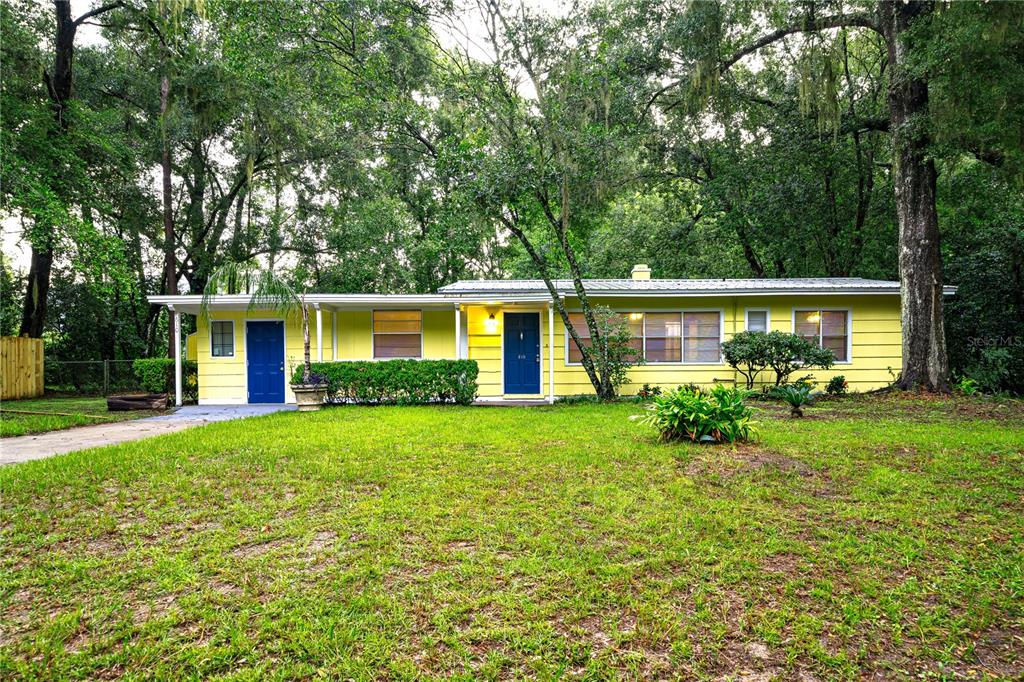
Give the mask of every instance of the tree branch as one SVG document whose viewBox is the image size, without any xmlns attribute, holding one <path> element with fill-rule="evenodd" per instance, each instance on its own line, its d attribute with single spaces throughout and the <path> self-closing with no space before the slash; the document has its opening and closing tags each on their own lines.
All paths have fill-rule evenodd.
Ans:
<svg viewBox="0 0 1024 682">
<path fill-rule="evenodd" d="M 870 15 L 863 13 L 851 13 L 831 16 L 818 19 L 811 18 L 800 23 L 796 23 L 780 28 L 765 35 L 736 51 L 727 58 L 719 62 L 719 73 L 723 74 L 742 58 L 789 35 L 797 33 L 805 33 L 834 28 L 849 27 L 862 27 L 871 29 L 881 34 L 881 26 Z M 689 77 L 673 80 L 658 89 L 648 101 L 647 108 L 651 106 L 667 92 L 688 81 Z"/>
<path fill-rule="evenodd" d="M 76 28 L 89 19 L 105 13 L 117 8 L 124 7 L 124 3 L 120 0 L 101 6 L 83 14 L 72 22 L 75 27 Z"/>
<path fill-rule="evenodd" d="M 848 27 L 860 27 L 869 28 L 881 34 L 881 28 L 875 20 L 869 15 L 861 13 L 835 15 L 818 19 L 811 18 L 801 23 L 795 23 L 767 34 L 735 52 L 729 57 L 721 62 L 719 66 L 721 72 L 728 70 L 734 64 L 744 57 L 791 34 L 811 32 L 835 28 Z"/>
</svg>

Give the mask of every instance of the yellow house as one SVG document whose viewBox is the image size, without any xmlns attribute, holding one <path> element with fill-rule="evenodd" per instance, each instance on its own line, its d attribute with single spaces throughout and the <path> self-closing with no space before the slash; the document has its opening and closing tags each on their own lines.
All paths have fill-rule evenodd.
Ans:
<svg viewBox="0 0 1024 682">
<path fill-rule="evenodd" d="M 830 371 L 814 371 L 816 381 L 825 382 L 834 375 L 845 375 L 851 390 L 864 391 L 889 384 L 901 365 L 900 283 L 847 278 L 676 280 L 651 278 L 647 266 L 636 266 L 630 279 L 585 280 L 584 287 L 592 302 L 623 313 L 630 322 L 635 346 L 645 362 L 631 369 L 623 393 L 634 393 L 645 384 L 669 387 L 690 383 L 734 382 L 743 379 L 721 359 L 720 344 L 742 330 L 794 332 L 833 350 L 838 361 Z M 455 282 L 427 295 L 311 294 L 306 299 L 310 314 L 311 355 L 314 361 L 383 360 L 391 358 L 470 359 L 478 362 L 480 400 L 545 399 L 593 392 L 575 348 L 552 302 L 552 296 L 542 280 L 479 280 Z M 299 316 L 288 319 L 267 312 L 250 311 L 248 295 L 224 295 L 211 300 L 209 320 L 199 316 L 196 343 L 200 404 L 295 402 L 287 382 L 304 354 Z M 180 314 L 199 314 L 201 296 L 151 296 L 151 302 L 168 306 L 180 331 Z M 587 335 L 572 281 L 559 279 L 554 286 L 576 329 Z"/>
</svg>

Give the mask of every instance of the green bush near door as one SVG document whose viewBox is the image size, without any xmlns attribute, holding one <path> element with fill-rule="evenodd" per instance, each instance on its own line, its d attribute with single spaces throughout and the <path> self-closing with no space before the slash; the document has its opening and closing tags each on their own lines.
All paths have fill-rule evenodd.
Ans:
<svg viewBox="0 0 1024 682">
<path fill-rule="evenodd" d="M 175 364 L 173 358 L 140 358 L 133 361 L 133 370 L 141 388 L 151 393 L 160 393 L 173 394 L 175 389 Z M 183 401 L 188 402 L 196 402 L 198 398 L 198 365 L 196 361 L 188 360 L 182 360 L 182 385 Z"/>
<path fill-rule="evenodd" d="M 312 373 L 326 378 L 328 385 L 328 398 L 349 402 L 373 404 L 396 404 L 405 405 L 435 403 L 471 404 L 477 395 L 478 364 L 472 360 L 415 360 L 397 359 L 382 361 L 349 361 L 312 363 Z M 293 383 L 302 383 L 302 366 L 294 371 Z"/>
</svg>

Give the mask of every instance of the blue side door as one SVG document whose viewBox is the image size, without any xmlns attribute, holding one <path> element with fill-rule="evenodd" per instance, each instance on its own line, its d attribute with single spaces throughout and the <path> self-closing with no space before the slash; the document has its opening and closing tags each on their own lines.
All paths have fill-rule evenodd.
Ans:
<svg viewBox="0 0 1024 682">
<path fill-rule="evenodd" d="M 284 355 L 284 335 L 283 322 L 265 321 L 249 321 L 247 325 L 247 351 L 248 403 L 283 403 L 285 398 Z"/>
<path fill-rule="evenodd" d="M 505 394 L 540 394 L 540 334 L 538 313 L 504 313 L 504 390 Z"/>
</svg>

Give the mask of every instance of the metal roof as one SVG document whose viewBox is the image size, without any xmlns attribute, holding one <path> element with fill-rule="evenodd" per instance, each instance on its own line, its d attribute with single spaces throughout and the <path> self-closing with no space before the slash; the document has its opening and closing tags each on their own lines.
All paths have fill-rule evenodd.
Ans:
<svg viewBox="0 0 1024 682">
<path fill-rule="evenodd" d="M 631 296 L 657 297 L 682 296 L 868 294 L 900 295 L 900 282 L 857 278 L 788 278 L 784 279 L 588 279 L 582 281 L 589 297 Z M 437 294 L 308 294 L 305 299 L 310 306 L 332 310 L 412 307 L 426 309 L 449 309 L 455 304 L 484 302 L 521 303 L 549 301 L 549 291 L 542 280 L 461 280 L 440 288 Z M 194 314 L 199 312 L 202 299 L 198 294 L 172 296 L 149 296 L 150 303 L 172 306 L 182 312 Z M 247 295 L 222 295 L 213 297 L 211 307 L 222 310 L 246 310 L 250 299 Z M 554 280 L 560 297 L 575 297 L 575 290 L 571 280 Z M 955 294 L 956 286 L 944 286 L 944 294 Z"/>
<path fill-rule="evenodd" d="M 451 309 L 458 301 L 449 296 L 436 294 L 306 294 L 305 299 L 308 306 L 332 311 L 337 310 L 355 310 L 375 308 L 380 309 L 410 307 L 420 309 Z M 197 314 L 201 311 L 202 295 L 161 295 L 147 297 L 150 303 L 172 307 L 178 311 L 190 314 Z M 236 294 L 232 295 L 216 295 L 211 298 L 210 307 L 217 310 L 247 310 L 250 302 L 250 294 Z"/>
<path fill-rule="evenodd" d="M 583 285 L 588 294 L 596 296 L 625 295 L 717 295 L 746 294 L 750 295 L 848 293 L 900 294 L 900 282 L 857 278 L 808 278 L 752 279 L 654 279 L 644 280 L 622 279 L 585 279 Z M 438 293 L 449 295 L 488 295 L 548 293 L 543 280 L 462 280 L 439 288 Z M 575 291 L 571 280 L 554 280 L 554 285 L 561 296 L 574 296 Z M 946 293 L 953 293 L 956 288 L 946 287 Z"/>
</svg>

